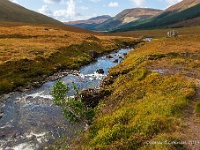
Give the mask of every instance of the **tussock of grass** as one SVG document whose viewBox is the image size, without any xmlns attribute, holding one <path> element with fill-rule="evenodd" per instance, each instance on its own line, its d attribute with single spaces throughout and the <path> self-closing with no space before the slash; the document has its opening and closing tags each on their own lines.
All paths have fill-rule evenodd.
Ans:
<svg viewBox="0 0 200 150">
<path fill-rule="evenodd" d="M 168 150 L 175 149 L 184 149 L 184 144 L 148 144 L 149 141 L 155 141 L 160 142 L 164 141 L 181 142 L 180 137 L 175 133 L 180 131 L 182 120 L 184 110 L 195 94 L 195 86 L 191 79 L 199 77 L 200 73 L 199 66 L 199 50 L 200 42 L 196 39 L 200 39 L 200 36 L 194 36 L 193 40 L 186 36 L 177 38 L 156 40 L 141 47 L 131 52 L 125 60 L 119 65 L 109 70 L 111 76 L 115 78 L 114 82 L 111 84 L 104 87 L 112 91 L 111 95 L 103 100 L 100 105 L 104 107 L 97 108 L 98 116 L 87 132 L 83 136 L 76 144 L 75 149 L 100 149 L 139 149 L 143 150 L 152 149 L 164 149 Z M 195 71 L 191 71 L 190 66 L 195 67 Z M 159 69 L 164 70 L 163 72 L 153 71 Z M 149 57 L 155 58 L 150 60 Z M 194 72 L 194 75 L 189 74 Z"/>
</svg>

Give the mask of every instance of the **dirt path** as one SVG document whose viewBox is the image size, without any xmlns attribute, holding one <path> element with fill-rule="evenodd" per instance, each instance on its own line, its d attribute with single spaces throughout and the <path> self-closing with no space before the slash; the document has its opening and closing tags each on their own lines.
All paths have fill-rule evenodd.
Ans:
<svg viewBox="0 0 200 150">
<path fill-rule="evenodd" d="M 186 127 L 184 131 L 183 132 L 184 136 L 182 140 L 185 142 L 187 142 L 186 146 L 188 150 L 200 150 L 200 114 L 196 114 L 194 111 L 194 106 L 197 101 L 200 100 L 200 80 L 198 79 L 196 79 L 195 82 L 196 88 L 197 86 L 197 91 L 196 95 L 191 103 L 189 103 L 189 107 L 187 108 L 185 118 L 184 116 L 183 122 L 185 123 Z"/>
</svg>

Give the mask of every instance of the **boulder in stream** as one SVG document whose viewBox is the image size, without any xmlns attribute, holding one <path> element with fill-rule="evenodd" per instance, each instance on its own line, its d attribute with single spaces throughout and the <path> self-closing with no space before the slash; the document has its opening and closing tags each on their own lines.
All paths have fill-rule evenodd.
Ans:
<svg viewBox="0 0 200 150">
<path fill-rule="evenodd" d="M 115 63 L 118 63 L 118 59 L 116 59 L 112 61 Z"/>
<path fill-rule="evenodd" d="M 104 70 L 102 69 L 97 69 L 96 72 L 100 74 L 104 74 Z"/>
<path fill-rule="evenodd" d="M 94 60 L 98 55 L 98 53 L 94 50 L 90 50 L 89 52 L 89 56 L 93 58 Z"/>
<path fill-rule="evenodd" d="M 4 111 L 5 107 L 5 104 L 1 103 L 0 104 L 0 120 L 3 116 Z"/>
<path fill-rule="evenodd" d="M 114 58 L 110 55 L 107 55 L 106 58 Z"/>
</svg>

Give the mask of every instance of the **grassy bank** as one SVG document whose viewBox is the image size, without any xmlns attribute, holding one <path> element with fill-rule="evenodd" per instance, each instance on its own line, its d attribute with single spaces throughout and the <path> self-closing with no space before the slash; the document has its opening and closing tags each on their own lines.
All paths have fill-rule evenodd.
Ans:
<svg viewBox="0 0 200 150">
<path fill-rule="evenodd" d="M 0 68 L 1 66 L 0 75 L 0 94 L 12 91 L 18 87 L 21 87 L 30 85 L 34 82 L 44 80 L 48 76 L 58 71 L 58 68 L 63 69 L 76 69 L 85 64 L 89 63 L 92 59 L 88 53 L 90 50 L 94 50 L 98 53 L 102 53 L 107 52 L 125 45 L 133 44 L 138 40 L 134 38 L 125 38 L 117 36 L 113 37 L 106 36 L 81 29 L 72 27 L 55 26 L 43 25 L 33 25 L 16 23 L 1 23 L 0 30 Z"/>
<path fill-rule="evenodd" d="M 76 141 L 71 143 L 71 149 L 110 149 L 114 150 L 125 149 L 157 150 L 186 149 L 186 144 L 176 144 L 184 141 L 182 140 L 190 140 L 184 138 L 189 133 L 185 132 L 189 127 L 185 124 L 184 119 L 187 113 L 188 106 L 193 103 L 194 97 L 199 100 L 198 87 L 196 83 L 200 78 L 200 36 L 194 32 L 187 35 L 183 33 L 177 38 L 160 38 L 144 45 L 129 53 L 128 57 L 119 65 L 111 69 L 110 70 L 106 82 L 105 89 L 111 91 L 111 95 L 104 98 L 97 108 L 97 115 L 93 123 L 82 137 Z M 194 105 L 190 108 L 194 111 Z"/>
</svg>

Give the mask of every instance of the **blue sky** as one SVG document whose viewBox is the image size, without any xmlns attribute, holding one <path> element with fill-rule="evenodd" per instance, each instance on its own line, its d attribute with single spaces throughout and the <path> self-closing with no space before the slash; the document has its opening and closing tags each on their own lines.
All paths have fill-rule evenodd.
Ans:
<svg viewBox="0 0 200 150">
<path fill-rule="evenodd" d="M 39 12 L 46 15 L 61 21 L 63 21 L 68 22 L 66 21 L 82 20 L 87 19 L 98 16 L 105 15 L 115 16 L 118 13 L 125 9 L 142 7 L 146 8 L 165 9 L 170 6 L 181 1 L 182 0 L 9 0 L 20 5 L 28 9 Z"/>
</svg>

